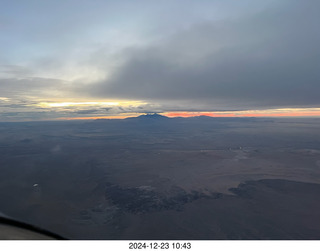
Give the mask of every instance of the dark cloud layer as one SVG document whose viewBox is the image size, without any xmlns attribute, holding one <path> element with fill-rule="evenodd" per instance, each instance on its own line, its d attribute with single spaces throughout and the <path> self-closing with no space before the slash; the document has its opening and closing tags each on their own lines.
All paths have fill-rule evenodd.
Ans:
<svg viewBox="0 0 320 251">
<path fill-rule="evenodd" d="M 144 47 L 130 48 L 124 51 L 122 55 L 124 62 L 109 78 L 90 87 L 89 93 L 96 97 L 139 99 L 151 101 L 153 100 L 170 102 L 174 100 L 189 101 L 207 104 L 208 108 L 218 102 L 223 109 L 223 104 L 233 105 L 239 108 L 260 107 L 275 107 L 320 106 L 320 101 L 318 95 L 320 91 L 320 32 L 319 28 L 320 18 L 318 11 L 320 7 L 320 1 L 283 1 L 272 8 L 243 17 L 213 22 L 208 21 L 196 24 L 184 30 L 179 31 L 167 38 Z"/>
<path fill-rule="evenodd" d="M 253 109 L 320 107 L 320 46 L 319 12 L 320 1 L 316 0 L 223 0 L 165 0 L 161 1 L 145 0 L 133 1 L 129 0 L 61 1 L 48 0 L 44 1 L 33 0 L 22 2 L 3 0 L 0 11 L 0 121 L 27 119 L 51 119 L 63 117 L 110 116 L 148 112 L 191 111 L 231 111 Z"/>
</svg>

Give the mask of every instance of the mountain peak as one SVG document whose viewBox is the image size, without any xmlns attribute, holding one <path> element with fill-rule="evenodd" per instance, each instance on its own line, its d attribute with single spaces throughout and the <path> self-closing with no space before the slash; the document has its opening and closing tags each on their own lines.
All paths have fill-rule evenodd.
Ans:
<svg viewBox="0 0 320 251">
<path fill-rule="evenodd" d="M 168 117 L 161 115 L 157 113 L 146 113 L 146 114 L 138 116 L 137 118 L 142 119 L 168 119 Z"/>
</svg>

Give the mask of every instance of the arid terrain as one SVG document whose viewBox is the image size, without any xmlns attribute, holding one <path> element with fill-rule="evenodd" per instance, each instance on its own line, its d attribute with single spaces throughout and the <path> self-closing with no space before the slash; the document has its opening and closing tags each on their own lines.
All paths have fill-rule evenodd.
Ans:
<svg viewBox="0 0 320 251">
<path fill-rule="evenodd" d="M 280 119 L 266 118 L 217 118 L 203 117 L 170 119 L 159 115 L 145 115 L 140 117 L 121 120 L 70 121 L 44 122 L 0 123 L 0 212 L 14 218 L 46 229 L 71 239 L 242 239 L 320 239 L 320 120 L 315 118 L 284 118 Z"/>
</svg>

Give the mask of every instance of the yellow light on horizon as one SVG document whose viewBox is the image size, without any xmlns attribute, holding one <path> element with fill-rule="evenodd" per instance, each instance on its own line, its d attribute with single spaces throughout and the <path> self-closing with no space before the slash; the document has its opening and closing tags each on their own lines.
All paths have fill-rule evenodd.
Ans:
<svg viewBox="0 0 320 251">
<path fill-rule="evenodd" d="M 147 104 L 147 103 L 139 101 L 90 101 L 88 102 L 41 102 L 36 105 L 37 106 L 43 108 L 55 108 L 72 107 L 76 107 L 95 106 L 101 106 L 99 107 L 108 106 L 138 106 L 142 105 Z"/>
<path fill-rule="evenodd" d="M 41 102 L 39 105 L 39 106 L 44 107 L 62 107 L 79 106 L 90 106 L 90 105 L 113 106 L 119 105 L 119 102 L 69 102 L 51 103 Z"/>
<path fill-rule="evenodd" d="M 0 97 L 0 101 L 3 101 L 8 102 L 10 99 L 6 97 Z"/>
</svg>

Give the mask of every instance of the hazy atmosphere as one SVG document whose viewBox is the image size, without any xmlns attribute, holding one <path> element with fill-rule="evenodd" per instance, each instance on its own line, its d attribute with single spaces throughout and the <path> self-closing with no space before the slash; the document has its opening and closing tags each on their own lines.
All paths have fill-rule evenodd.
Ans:
<svg viewBox="0 0 320 251">
<path fill-rule="evenodd" d="M 1 0 L 0 11 L 0 239 L 61 238 L 78 240 L 320 240 L 320 234 L 320 48 L 320 1 L 316 0 L 202 0 L 198 1 L 180 0 L 53 0 Z"/>
<path fill-rule="evenodd" d="M 169 118 L 158 115 L 144 115 L 139 117 L 119 120 L 71 121 L 8 123 L 0 123 L 0 189 L 1 213 L 13 218 L 42 228 L 71 239 L 116 239 L 165 240 L 268 239 L 320 239 L 320 136 L 319 119 L 296 119 L 216 118 L 205 117 L 183 118 Z M 0 239 L 4 235 L 0 228 Z"/>
<path fill-rule="evenodd" d="M 3 1 L 0 6 L 0 121 L 14 121 L 96 117 L 126 117 L 148 112 L 166 113 L 173 112 L 216 112 L 212 116 L 218 115 L 241 116 L 261 114 L 285 116 L 320 116 L 319 92 L 320 34 L 318 27 L 320 20 L 318 13 L 319 1 L 274 0 L 260 1 L 237 0 L 215 1 L 181 1 L 177 0 L 163 1 L 107 1 L 103 0 L 85 1 L 68 0 L 64 1 L 42 1 L 38 0 L 22 1 Z"/>
</svg>

